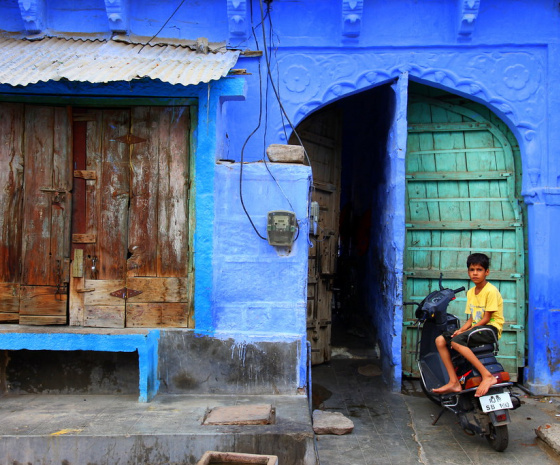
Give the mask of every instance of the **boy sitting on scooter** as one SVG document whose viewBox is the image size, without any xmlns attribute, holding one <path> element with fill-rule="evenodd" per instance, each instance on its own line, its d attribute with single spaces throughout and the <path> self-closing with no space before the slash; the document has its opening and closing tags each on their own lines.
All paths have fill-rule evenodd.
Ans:
<svg viewBox="0 0 560 465">
<path fill-rule="evenodd" d="M 473 253 L 467 259 L 468 276 L 475 285 L 467 293 L 467 301 L 465 313 L 470 315 L 466 323 L 452 334 L 445 332 L 436 338 L 436 346 L 449 375 L 449 382 L 440 388 L 432 389 L 435 394 L 447 394 L 455 392 L 460 392 L 462 388 L 452 363 L 451 356 L 448 345 L 459 353 L 480 373 L 482 380 L 474 396 L 480 397 L 485 395 L 491 386 L 497 383 L 496 379 L 483 365 L 469 347 L 493 343 L 500 338 L 504 321 L 503 312 L 503 299 L 498 289 L 486 280 L 489 273 L 490 262 L 489 257 L 481 253 Z"/>
</svg>

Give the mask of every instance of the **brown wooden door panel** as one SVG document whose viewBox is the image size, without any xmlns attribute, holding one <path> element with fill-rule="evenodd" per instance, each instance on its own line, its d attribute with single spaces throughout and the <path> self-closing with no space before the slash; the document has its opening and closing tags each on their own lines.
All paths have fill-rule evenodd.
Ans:
<svg viewBox="0 0 560 465">
<path fill-rule="evenodd" d="M 319 364 L 331 359 L 331 326 L 332 282 L 336 268 L 336 261 L 338 249 L 338 237 L 340 201 L 340 178 L 341 148 L 340 119 L 337 110 L 331 108 L 312 115 L 297 128 L 312 165 L 314 189 L 311 201 L 317 201 L 320 209 L 318 235 L 310 234 L 314 246 L 309 249 L 308 270 L 307 336 L 312 345 L 312 364 Z M 291 143 L 297 143 L 296 138 L 291 138 Z"/>
<path fill-rule="evenodd" d="M 30 317 L 35 315 L 46 316 L 51 316 L 66 317 L 66 308 L 67 296 L 63 291 L 55 286 L 21 286 L 20 291 L 21 300 L 20 303 L 20 315 L 26 315 Z"/>
<path fill-rule="evenodd" d="M 167 107 L 135 107 L 132 112 L 132 124 L 131 131 L 135 137 L 144 140 L 132 145 L 131 158 L 134 171 L 130 212 L 129 237 L 129 247 L 128 272 L 129 276 L 153 276 L 166 277 L 185 276 L 188 268 L 188 222 L 187 201 L 190 121 L 188 112 L 185 108 Z"/>
<path fill-rule="evenodd" d="M 21 286 L 20 293 L 19 323 L 26 325 L 56 325 L 65 324 L 67 320 L 67 297 L 64 290 L 54 286 Z"/>
<path fill-rule="evenodd" d="M 125 326 L 125 307 L 126 303 L 125 299 L 110 294 L 126 287 L 126 279 L 98 280 L 89 279 L 84 281 L 84 288 L 79 290 L 78 293 L 83 295 L 83 326 L 101 327 L 122 328 Z"/>
<path fill-rule="evenodd" d="M 50 257 L 51 206 L 54 193 L 46 190 L 53 187 L 53 146 L 54 142 L 53 133 L 53 107 L 42 107 L 26 106 L 24 141 L 25 160 L 24 165 L 24 210 L 22 264 L 22 282 L 31 285 L 53 285 L 54 279 L 52 261 Z"/>
<path fill-rule="evenodd" d="M 131 145 L 132 193 L 130 201 L 128 235 L 128 251 L 130 255 L 127 261 L 128 276 L 157 276 L 157 265 L 158 243 L 156 239 L 158 230 L 158 203 L 159 197 L 158 186 L 160 150 L 158 137 L 154 137 L 160 130 L 160 126 L 165 126 L 165 122 L 161 120 L 161 109 L 156 107 L 134 107 L 132 111 L 132 123 L 131 132 L 137 138 L 137 142 Z"/>
<path fill-rule="evenodd" d="M 19 320 L 20 285 L 11 283 L 0 283 L 0 323 L 17 323 Z"/>
<path fill-rule="evenodd" d="M 187 278 L 148 278 L 140 277 L 131 278 L 127 278 L 127 288 L 137 290 L 143 293 L 133 296 L 127 299 L 130 303 L 151 302 L 186 302 L 189 298 L 189 283 Z"/>
<path fill-rule="evenodd" d="M 84 165 L 92 175 L 86 182 L 85 201 L 76 200 L 86 212 L 80 230 L 73 233 L 96 237 L 95 243 L 79 245 L 84 250 L 83 265 L 83 277 L 73 278 L 70 307 L 72 324 L 107 327 L 142 326 L 192 326 L 192 280 L 188 273 L 190 269 L 188 250 L 189 237 L 188 222 L 188 193 L 190 122 L 188 108 L 148 107 L 135 107 L 129 110 L 84 110 L 74 113 L 74 130 L 84 132 L 84 141 L 74 135 L 75 145 L 83 151 Z M 124 288 L 131 290 L 124 300 L 111 296 L 111 292 Z M 134 295 L 133 289 L 139 291 L 140 295 Z"/>
<path fill-rule="evenodd" d="M 3 104 L 0 124 L 0 169 L 0 221 L 3 226 L 0 230 L 0 283 L 19 283 L 20 275 L 22 208 L 23 180 L 23 150 L 22 146 L 23 136 L 24 107 L 20 104 Z M 0 310 L 4 311 L 10 304 L 4 304 L 2 299 Z"/>
<path fill-rule="evenodd" d="M 84 316 L 84 326 L 89 327 L 116 328 L 124 328 L 125 312 L 125 306 L 123 302 L 123 305 L 117 306 L 98 306 L 94 305 L 85 307 Z"/>
<path fill-rule="evenodd" d="M 126 323 L 127 327 L 189 327 L 189 305 L 186 303 L 166 303 L 162 302 L 136 303 L 128 302 L 126 308 Z"/>
<path fill-rule="evenodd" d="M 189 143 L 190 125 L 190 115 L 188 107 L 174 107 L 162 110 L 162 119 L 169 122 L 165 131 L 160 134 L 159 184 L 158 221 L 158 238 L 159 252 L 157 276 L 162 277 L 184 277 L 190 270 L 190 262 L 188 254 L 189 235 L 188 206 L 188 191 L 190 147 Z"/>
<path fill-rule="evenodd" d="M 101 151 L 102 162 L 101 167 L 101 176 L 97 186 L 100 205 L 100 213 L 97 228 L 97 237 L 98 243 L 97 250 L 99 279 L 121 279 L 126 268 L 128 233 L 128 209 L 130 194 L 130 146 L 122 138 L 126 137 L 129 132 L 129 110 L 103 110 L 103 118 L 102 127 L 97 129 L 102 142 Z"/>
<path fill-rule="evenodd" d="M 70 191 L 72 187 L 70 130 L 68 113 L 65 108 L 51 107 L 25 106 L 24 140 L 24 194 L 21 262 L 22 266 L 20 301 L 20 324 L 66 324 L 66 316 L 68 272 L 70 237 L 71 199 Z"/>
</svg>

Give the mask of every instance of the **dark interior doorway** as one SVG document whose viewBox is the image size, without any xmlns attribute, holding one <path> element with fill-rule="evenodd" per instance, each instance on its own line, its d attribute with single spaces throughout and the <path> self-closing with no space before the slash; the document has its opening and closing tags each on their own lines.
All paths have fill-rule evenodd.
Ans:
<svg viewBox="0 0 560 465">
<path fill-rule="evenodd" d="M 384 256 L 391 240 L 382 224 L 387 218 L 387 190 L 391 174 L 388 159 L 390 130 L 393 123 L 395 110 L 395 93 L 391 85 L 387 84 L 343 99 L 327 106 L 311 115 L 298 126 L 298 132 L 312 161 L 315 188 L 312 199 L 319 203 L 319 223 L 310 236 L 312 244 L 309 260 L 308 313 L 308 339 L 312 342 L 313 364 L 326 362 L 332 357 L 374 355 L 380 334 L 389 333 L 387 323 L 393 318 L 391 307 L 384 299 L 387 283 Z M 332 255 L 334 259 L 332 266 L 328 260 Z M 334 208 L 331 204 L 333 198 L 337 199 Z"/>
</svg>

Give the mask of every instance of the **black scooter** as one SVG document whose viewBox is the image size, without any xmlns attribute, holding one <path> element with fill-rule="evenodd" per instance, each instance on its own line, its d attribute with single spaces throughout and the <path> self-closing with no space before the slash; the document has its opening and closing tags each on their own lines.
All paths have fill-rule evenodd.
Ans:
<svg viewBox="0 0 560 465">
<path fill-rule="evenodd" d="M 448 410 L 454 413 L 458 418 L 461 426 L 467 434 L 485 436 L 493 450 L 502 452 L 507 448 L 509 438 L 507 425 L 511 422 L 508 410 L 518 408 L 521 404 L 520 399 L 511 390 L 512 384 L 509 375 L 495 358 L 498 351 L 498 341 L 472 348 L 476 356 L 497 380 L 497 384 L 493 385 L 485 396 L 475 398 L 475 393 L 482 377 L 467 360 L 455 351 L 451 349 L 451 357 L 460 382 L 463 388 L 461 392 L 443 395 L 433 393 L 432 389 L 440 387 L 448 383 L 449 377 L 435 344 L 435 339 L 445 331 L 453 332 L 460 327 L 459 318 L 447 313 L 447 308 L 450 302 L 455 299 L 455 294 L 464 291 L 464 286 L 455 290 L 442 287 L 442 273 L 439 280 L 439 290 L 430 293 L 421 303 L 405 302 L 404 305 L 417 305 L 415 314 L 418 331 L 416 354 L 420 375 L 421 388 L 429 399 L 443 408 L 432 424 L 435 425 L 443 413 Z"/>
</svg>

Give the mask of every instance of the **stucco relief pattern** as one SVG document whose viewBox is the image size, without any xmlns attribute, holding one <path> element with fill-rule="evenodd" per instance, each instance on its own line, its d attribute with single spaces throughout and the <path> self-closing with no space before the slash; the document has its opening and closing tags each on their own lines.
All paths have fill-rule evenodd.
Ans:
<svg viewBox="0 0 560 465">
<path fill-rule="evenodd" d="M 42 31 L 44 27 L 45 4 L 45 0 L 18 0 L 18 3 L 22 20 L 28 33 L 38 33 Z"/>
<path fill-rule="evenodd" d="M 525 154 L 524 163 L 532 186 L 537 186 L 540 178 L 541 136 L 536 129 L 543 124 L 546 108 L 544 92 L 542 88 L 546 55 L 540 50 L 531 51 L 493 52 L 476 51 L 459 53 L 455 51 L 437 50 L 439 51 L 378 52 L 343 54 L 293 54 L 279 55 L 280 94 L 291 122 L 296 125 L 313 111 L 344 96 L 361 91 L 392 80 L 407 71 L 412 78 L 430 82 L 479 101 L 486 102 L 516 127 L 523 140 L 519 141 Z M 278 122 L 276 128 L 278 140 L 285 142 L 285 131 L 291 132 L 289 125 Z"/>
<path fill-rule="evenodd" d="M 460 18 L 458 32 L 459 36 L 459 40 L 470 40 L 474 30 L 476 21 L 479 13 L 480 4 L 480 0 L 460 0 Z"/>
</svg>

